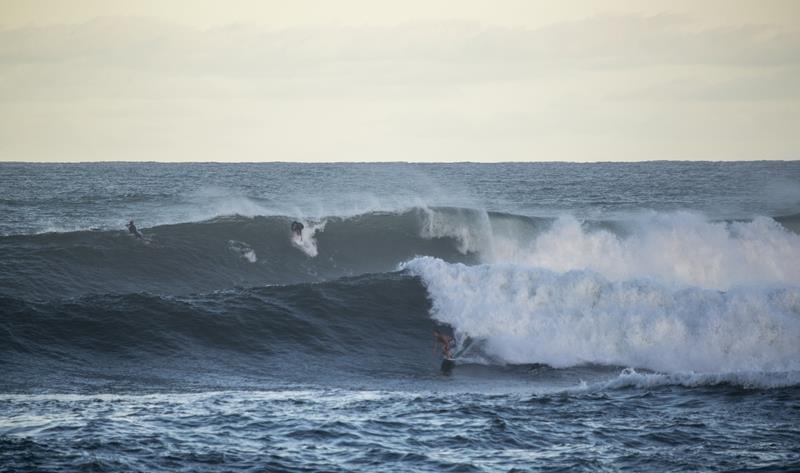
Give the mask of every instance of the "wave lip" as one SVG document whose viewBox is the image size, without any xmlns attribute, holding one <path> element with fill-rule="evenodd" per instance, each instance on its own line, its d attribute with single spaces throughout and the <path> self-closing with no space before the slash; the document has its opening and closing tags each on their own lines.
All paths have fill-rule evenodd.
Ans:
<svg viewBox="0 0 800 473">
<path fill-rule="evenodd" d="M 723 292 L 698 288 L 682 288 L 646 280 L 611 281 L 589 269 L 558 273 L 546 269 L 507 264 L 469 266 L 449 263 L 435 258 L 421 257 L 408 262 L 403 267 L 423 280 L 432 301 L 432 315 L 440 322 L 450 324 L 460 335 L 482 340 L 482 346 L 490 355 L 508 363 L 543 363 L 560 368 L 590 363 L 643 368 L 668 373 L 788 372 L 800 369 L 800 287 L 745 287 Z"/>
</svg>

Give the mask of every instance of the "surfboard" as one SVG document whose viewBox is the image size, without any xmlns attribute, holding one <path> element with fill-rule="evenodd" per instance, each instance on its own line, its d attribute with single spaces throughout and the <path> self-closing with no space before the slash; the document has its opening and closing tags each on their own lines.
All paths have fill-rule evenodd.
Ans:
<svg viewBox="0 0 800 473">
<path fill-rule="evenodd" d="M 473 339 L 469 338 L 471 337 L 466 337 L 462 345 L 459 349 L 455 351 L 455 353 L 452 357 L 454 359 L 459 357 L 471 347 L 473 343 Z"/>
</svg>

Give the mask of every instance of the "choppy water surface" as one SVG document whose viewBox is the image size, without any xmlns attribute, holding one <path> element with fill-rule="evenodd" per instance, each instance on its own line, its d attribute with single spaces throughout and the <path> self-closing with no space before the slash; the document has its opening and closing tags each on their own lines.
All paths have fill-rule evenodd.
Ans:
<svg viewBox="0 0 800 473">
<path fill-rule="evenodd" d="M 796 450 L 798 410 L 795 390 L 779 389 L 767 396 L 733 391 L 728 387 L 629 387 L 608 391 L 591 390 L 553 394 L 501 394 L 312 390 L 282 390 L 254 392 L 222 392 L 140 395 L 48 395 L 4 396 L 0 401 L 6 414 L 1 456 L 7 469 L 167 470 L 212 471 L 219 469 L 293 471 L 367 470 L 472 471 L 524 469 L 609 470 L 705 470 L 711 468 L 738 470 L 783 467 L 790 471 L 800 465 Z"/>
<path fill-rule="evenodd" d="M 359 165 L 172 165 L 150 164 L 54 165 L 1 164 L 0 176 L 0 471 L 291 471 L 730 470 L 800 470 L 800 178 L 800 163 L 738 163 Z M 456 369 L 442 374 L 431 334 L 435 327 L 455 336 Z M 145 238 L 134 238 L 123 226 L 133 218 Z M 302 239 L 288 230 L 294 220 L 304 223 Z"/>
</svg>

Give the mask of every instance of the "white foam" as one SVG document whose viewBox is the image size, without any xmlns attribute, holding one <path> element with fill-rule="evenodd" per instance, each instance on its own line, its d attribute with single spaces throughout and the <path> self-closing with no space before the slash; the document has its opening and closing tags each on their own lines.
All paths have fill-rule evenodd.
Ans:
<svg viewBox="0 0 800 473">
<path fill-rule="evenodd" d="M 301 221 L 303 228 L 301 231 L 301 235 L 292 234 L 291 240 L 293 245 L 305 253 L 308 257 L 316 257 L 318 254 L 317 242 L 314 236 L 319 232 L 323 232 L 327 222 L 328 221 L 324 220 L 320 222 L 313 222 Z"/>
<path fill-rule="evenodd" d="M 747 372 L 725 373 L 666 373 L 640 372 L 632 368 L 625 368 L 614 378 L 603 381 L 591 383 L 581 382 L 579 386 L 567 389 L 566 392 L 591 392 L 609 389 L 622 389 L 630 387 L 642 389 L 655 388 L 665 386 L 680 386 L 693 388 L 707 386 L 713 386 L 726 384 L 741 387 L 747 389 L 776 389 L 800 385 L 800 371 L 780 372 Z"/>
<path fill-rule="evenodd" d="M 254 250 L 250 249 L 250 250 L 245 252 L 242 256 L 248 261 L 251 263 L 255 263 L 257 262 L 257 258 L 256 254 Z"/>
<path fill-rule="evenodd" d="M 712 222 L 700 214 L 688 212 L 644 214 L 630 217 L 617 225 L 625 227 L 624 236 L 604 229 L 591 229 L 572 216 L 563 216 L 555 220 L 549 228 L 536 234 L 530 227 L 509 225 L 489 219 L 485 212 L 469 211 L 450 213 L 428 211 L 421 233 L 423 237 L 453 237 L 459 241 L 459 251 L 478 253 L 483 262 L 523 264 L 559 272 L 590 269 L 612 280 L 625 280 L 635 278 L 649 278 L 665 283 L 725 290 L 736 286 L 759 284 L 800 284 L 800 235 L 789 231 L 770 218 L 758 217 L 748 222 Z"/>
<path fill-rule="evenodd" d="M 624 238 L 607 231 L 588 231 L 573 217 L 562 217 L 555 222 L 551 229 L 537 238 L 527 247 L 516 248 L 506 254 L 492 254 L 491 261 L 515 261 L 560 272 L 576 269 L 592 269 L 611 279 L 652 278 L 660 281 L 708 288 L 725 289 L 741 285 L 787 283 L 800 284 L 800 236 L 788 231 L 770 218 L 759 217 L 750 222 L 710 222 L 701 215 L 689 213 L 653 214 L 629 222 L 631 234 Z"/>
<path fill-rule="evenodd" d="M 422 278 L 428 289 L 432 302 L 434 318 L 453 327 L 460 334 L 483 340 L 489 356 L 511 363 L 544 363 L 556 367 L 567 367 L 587 363 L 639 367 L 670 373 L 786 372 L 800 369 L 800 287 L 743 287 L 726 292 L 697 288 L 681 288 L 641 279 L 612 281 L 591 270 L 578 270 L 561 273 L 522 265 L 501 264 L 472 266 L 449 264 L 435 258 L 421 257 L 406 263 L 403 267 Z"/>
<path fill-rule="evenodd" d="M 241 257 L 247 261 L 251 263 L 256 263 L 258 260 L 255 252 L 247 243 L 234 240 L 228 240 L 228 249 L 233 252 L 237 254 Z"/>
</svg>

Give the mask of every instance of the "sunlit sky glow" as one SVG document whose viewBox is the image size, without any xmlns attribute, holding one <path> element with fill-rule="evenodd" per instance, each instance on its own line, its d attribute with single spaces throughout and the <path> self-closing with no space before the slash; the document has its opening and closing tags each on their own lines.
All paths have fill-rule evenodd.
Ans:
<svg viewBox="0 0 800 473">
<path fill-rule="evenodd" d="M 800 2 L 792 0 L 551 1 L 298 1 L 286 2 L 235 0 L 220 2 L 0 0 L 0 161 L 586 161 L 799 159 L 800 143 Z"/>
</svg>

